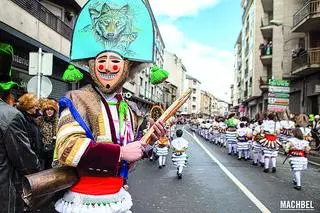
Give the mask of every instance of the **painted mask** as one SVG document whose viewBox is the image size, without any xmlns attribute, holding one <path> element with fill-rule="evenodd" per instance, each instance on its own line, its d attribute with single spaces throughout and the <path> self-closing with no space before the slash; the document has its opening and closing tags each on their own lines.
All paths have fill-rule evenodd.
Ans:
<svg viewBox="0 0 320 213">
<path fill-rule="evenodd" d="M 103 52 L 97 56 L 94 60 L 89 61 L 90 71 L 91 76 L 102 92 L 107 93 L 112 93 L 118 90 L 125 82 L 128 76 L 128 65 L 127 67 L 128 62 L 123 59 L 119 54 L 112 52 Z"/>
</svg>

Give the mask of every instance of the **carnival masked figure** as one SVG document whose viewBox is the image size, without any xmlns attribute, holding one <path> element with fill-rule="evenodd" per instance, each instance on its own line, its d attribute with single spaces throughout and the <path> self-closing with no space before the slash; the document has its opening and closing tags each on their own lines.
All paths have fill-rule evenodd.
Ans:
<svg viewBox="0 0 320 213">
<path fill-rule="evenodd" d="M 74 31 L 70 56 L 71 60 L 87 65 L 94 83 L 69 93 L 59 101 L 60 118 L 59 119 L 55 155 L 60 164 L 67 166 L 76 167 L 80 179 L 55 205 L 56 211 L 65 213 L 90 212 L 129 212 L 132 205 L 131 195 L 122 187 L 128 176 L 128 169 L 131 164 L 142 157 L 145 147 L 133 137 L 137 125 L 135 115 L 122 96 L 122 85 L 130 78 L 153 61 L 153 49 L 154 41 L 153 24 L 148 10 L 143 1 L 139 0 L 89 0 L 83 8 L 77 20 Z M 162 121 L 153 125 L 157 137 L 165 136 L 165 132 Z"/>
</svg>

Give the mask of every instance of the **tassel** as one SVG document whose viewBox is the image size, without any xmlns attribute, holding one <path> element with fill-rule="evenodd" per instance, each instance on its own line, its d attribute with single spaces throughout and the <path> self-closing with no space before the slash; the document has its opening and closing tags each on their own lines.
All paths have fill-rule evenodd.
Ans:
<svg viewBox="0 0 320 213">
<path fill-rule="evenodd" d="M 169 74 L 167 71 L 156 66 L 153 66 L 151 70 L 150 80 L 153 85 L 159 84 L 163 82 L 168 78 Z"/>
<path fill-rule="evenodd" d="M 125 116 L 128 110 L 128 106 L 127 102 L 126 102 L 122 100 L 119 103 L 119 119 L 120 133 L 123 133 L 124 128 L 124 124 Z"/>
<path fill-rule="evenodd" d="M 74 66 L 73 65 L 69 65 L 67 69 L 65 71 L 63 75 L 62 80 L 68 82 L 75 82 L 79 81 L 83 78 L 83 74 Z"/>
</svg>

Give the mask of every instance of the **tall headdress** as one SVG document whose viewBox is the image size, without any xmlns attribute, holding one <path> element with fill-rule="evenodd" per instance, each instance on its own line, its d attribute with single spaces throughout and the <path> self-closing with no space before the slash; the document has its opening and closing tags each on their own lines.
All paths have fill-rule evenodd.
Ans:
<svg viewBox="0 0 320 213">
<path fill-rule="evenodd" d="M 143 0 L 89 0 L 82 9 L 76 22 L 73 34 L 70 57 L 72 61 L 79 61 L 94 58 L 99 54 L 106 51 L 114 52 L 131 61 L 152 63 L 154 59 L 153 48 L 154 50 L 154 32 L 153 23 L 150 10 L 145 4 Z"/>
</svg>

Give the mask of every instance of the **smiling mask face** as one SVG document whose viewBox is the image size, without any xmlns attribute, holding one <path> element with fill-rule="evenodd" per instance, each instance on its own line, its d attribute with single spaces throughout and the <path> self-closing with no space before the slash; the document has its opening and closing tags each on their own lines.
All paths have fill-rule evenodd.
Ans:
<svg viewBox="0 0 320 213">
<path fill-rule="evenodd" d="M 105 52 L 98 55 L 95 60 L 90 60 L 89 63 L 90 69 L 90 73 L 93 79 L 102 92 L 106 93 L 106 94 L 115 92 L 117 90 L 124 84 L 128 76 L 128 62 L 123 59 L 120 55 L 112 52 Z"/>
</svg>

